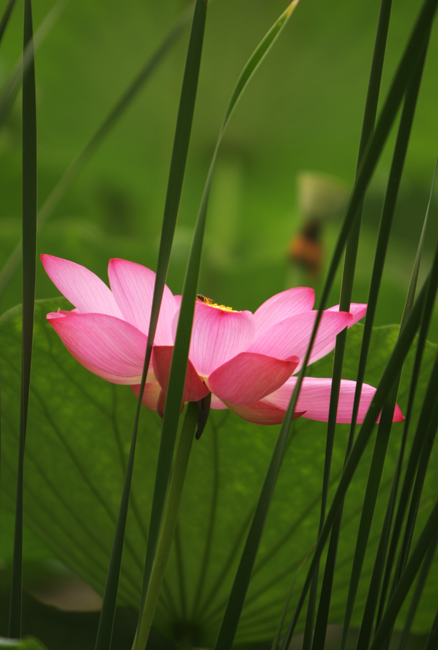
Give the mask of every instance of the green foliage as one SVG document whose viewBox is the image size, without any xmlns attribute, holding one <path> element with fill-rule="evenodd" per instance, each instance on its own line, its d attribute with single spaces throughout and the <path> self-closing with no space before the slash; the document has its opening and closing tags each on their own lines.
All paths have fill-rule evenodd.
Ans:
<svg viewBox="0 0 438 650">
<path fill-rule="evenodd" d="M 126 464 L 136 398 L 127 387 L 111 385 L 89 373 L 72 359 L 44 319 L 46 312 L 67 306 L 62 299 L 37 303 L 25 475 L 25 523 L 62 560 L 91 583 L 99 592 L 103 591 Z M 174 640 L 185 633 L 190 634 L 196 643 L 212 644 L 222 615 L 256 499 L 277 435 L 277 427 L 256 427 L 224 411 L 213 411 L 201 440 L 194 443 L 182 503 L 178 530 L 155 620 L 155 629 Z M 236 639 L 238 643 L 254 642 L 273 637 L 290 586 L 296 576 L 290 607 L 292 612 L 306 572 L 299 569 L 313 549 L 319 516 L 326 425 L 301 419 L 294 421 L 294 436 L 287 452 L 266 525 Z M 121 604 L 139 606 L 143 561 L 161 423 L 156 413 L 142 409 L 119 595 Z M 1 349 L 3 420 L 2 492 L 4 508 L 12 509 L 18 424 L 20 336 L 20 309 L 15 309 L 1 318 Z M 329 621 L 342 622 L 356 536 L 372 451 L 368 448 L 347 494 Z M 361 621 L 361 612 L 399 450 L 403 424 L 395 424 L 393 428 L 353 620 L 353 626 Z M 365 381 L 376 385 L 398 332 L 394 326 L 374 330 Z M 433 596 L 438 567 L 434 560 L 413 630 L 427 630 L 435 614 Z M 340 477 L 349 427 L 337 425 L 329 501 Z M 434 451 L 423 492 L 418 523 L 421 527 L 438 495 L 433 469 L 438 457 Z M 353 379 L 357 365 L 362 328 L 356 325 L 348 336 L 343 377 Z M 424 395 L 437 347 L 427 343 L 417 394 Z M 400 408 L 405 409 L 413 360 L 410 354 L 403 374 L 399 398 Z M 311 367 L 312 374 L 329 377 L 332 361 L 328 357 Z"/>
</svg>

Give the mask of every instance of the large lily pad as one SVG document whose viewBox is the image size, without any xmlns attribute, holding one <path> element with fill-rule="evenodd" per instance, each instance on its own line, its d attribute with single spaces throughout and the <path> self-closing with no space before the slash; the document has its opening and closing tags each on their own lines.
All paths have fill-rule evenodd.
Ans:
<svg viewBox="0 0 438 650">
<path fill-rule="evenodd" d="M 85 370 L 67 352 L 45 320 L 45 314 L 64 303 L 60 300 L 37 303 L 25 474 L 25 520 L 28 527 L 62 560 L 101 592 L 104 586 L 137 401 L 130 388 L 108 384 Z M 248 526 L 279 428 L 253 426 L 225 411 L 212 412 L 206 430 L 193 449 L 183 497 L 176 541 L 171 555 L 155 623 L 156 630 L 172 640 L 182 628 L 189 627 L 197 642 L 206 645 L 214 641 Z M 301 419 L 294 421 L 295 434 L 286 455 L 264 533 L 237 637 L 239 644 L 272 638 L 293 579 L 296 598 L 307 568 L 299 569 L 311 552 L 317 532 L 324 455 L 326 425 Z M 119 596 L 120 604 L 138 606 L 161 421 L 158 415 L 145 409 L 142 413 Z M 13 509 L 20 395 L 21 313 L 17 308 L 0 320 L 2 407 L 2 504 L 8 511 Z M 358 525 L 372 450 L 369 446 L 347 495 L 330 619 L 333 623 L 342 621 Z M 360 586 L 355 622 L 360 618 L 391 479 L 397 459 L 403 424 L 393 426 L 381 492 L 364 567 L 364 579 Z M 366 380 L 376 386 L 397 335 L 395 326 L 375 330 Z M 427 629 L 435 613 L 432 595 L 438 567 L 435 562 L 426 589 L 424 602 L 415 621 L 416 629 Z M 362 330 L 358 325 L 349 334 L 344 376 L 354 378 Z M 333 462 L 332 491 L 342 468 L 348 426 L 338 426 Z M 436 479 L 429 471 L 424 490 L 420 524 L 438 495 Z M 428 344 L 418 394 L 423 395 L 437 346 Z M 412 361 L 409 357 L 399 396 L 400 407 L 405 408 Z M 315 364 L 312 373 L 329 377 L 332 361 L 328 358 Z"/>
</svg>

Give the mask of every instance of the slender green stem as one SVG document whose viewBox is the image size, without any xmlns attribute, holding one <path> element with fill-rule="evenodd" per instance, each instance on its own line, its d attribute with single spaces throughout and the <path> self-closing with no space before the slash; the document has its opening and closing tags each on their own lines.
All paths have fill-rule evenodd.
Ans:
<svg viewBox="0 0 438 650">
<path fill-rule="evenodd" d="M 30 385 L 34 318 L 36 249 L 37 180 L 36 100 L 35 89 L 35 69 L 34 64 L 32 6 L 31 0 L 26 0 L 24 4 L 24 29 L 23 52 L 28 51 L 32 54 L 29 67 L 23 71 L 22 116 L 22 220 L 23 242 L 23 282 L 22 345 L 22 366 L 19 447 L 18 455 L 14 542 L 9 619 L 9 637 L 21 638 L 22 616 L 23 527 L 24 473 L 25 442 L 26 436 Z"/>
<path fill-rule="evenodd" d="M 145 648 L 149 635 L 158 599 L 160 589 L 163 579 L 171 547 L 174 536 L 184 482 L 197 422 L 198 414 L 198 408 L 196 403 L 189 403 L 187 409 L 175 458 L 162 525 L 145 601 L 139 625 L 137 647 L 141 649 Z"/>
</svg>

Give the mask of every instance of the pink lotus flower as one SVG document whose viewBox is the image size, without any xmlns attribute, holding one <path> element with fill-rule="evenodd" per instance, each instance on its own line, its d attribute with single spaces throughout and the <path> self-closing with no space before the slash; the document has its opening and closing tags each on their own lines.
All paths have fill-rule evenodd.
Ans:
<svg viewBox="0 0 438 650">
<path fill-rule="evenodd" d="M 41 260 L 48 275 L 59 290 L 76 308 L 71 311 L 60 311 L 48 314 L 47 319 L 75 359 L 94 374 L 116 384 L 139 385 L 142 376 L 155 280 L 155 273 L 138 264 L 119 259 L 110 260 L 108 270 L 111 289 L 99 278 L 85 267 L 70 261 L 48 255 L 42 255 Z M 156 343 L 169 345 L 174 343 L 172 323 L 180 304 L 165 285 L 155 339 Z M 148 407 L 156 410 L 161 389 L 151 367 L 147 376 L 143 400 Z"/>
<path fill-rule="evenodd" d="M 301 369 L 317 313 L 313 308 L 314 292 L 309 288 L 295 288 L 275 295 L 260 306 L 254 314 L 248 311 L 237 312 L 203 299 L 196 301 L 193 327 L 183 401 L 199 401 L 212 394 L 211 408 L 228 408 L 246 420 L 262 424 L 276 424 L 283 420 L 296 380 L 292 375 Z M 135 392 L 139 392 L 149 325 L 155 274 L 141 265 L 118 259 L 110 261 L 108 269 L 111 290 L 94 274 L 78 264 L 43 254 L 42 261 L 46 271 L 56 286 L 75 307 L 74 311 L 50 313 L 47 318 L 72 355 L 89 370 L 111 382 L 131 385 Z M 152 366 L 149 370 L 143 400 L 146 406 L 162 413 L 167 387 L 180 301 L 165 287 L 152 356 Z M 367 305 L 352 304 L 349 312 L 341 312 L 337 306 L 324 311 L 310 357 L 309 363 L 319 360 L 334 348 L 337 334 L 364 316 Z M 304 378 L 296 409 L 296 415 L 327 422 L 332 379 Z M 342 380 L 337 417 L 338 422 L 351 421 L 355 382 Z M 363 420 L 375 392 L 374 388 L 365 384 L 362 388 L 358 422 Z M 399 406 L 394 411 L 394 420 L 403 420 Z"/>
</svg>

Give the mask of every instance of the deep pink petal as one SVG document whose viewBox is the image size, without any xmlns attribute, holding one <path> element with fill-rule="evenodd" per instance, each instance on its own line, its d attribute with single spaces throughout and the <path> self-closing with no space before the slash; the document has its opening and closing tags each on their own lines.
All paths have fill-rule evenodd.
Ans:
<svg viewBox="0 0 438 650">
<path fill-rule="evenodd" d="M 280 424 L 284 420 L 285 411 L 276 407 L 275 406 L 264 401 L 259 401 L 251 404 L 244 404 L 240 405 L 230 404 L 228 405 L 230 410 L 243 419 L 255 424 L 268 425 Z M 294 413 L 294 419 L 300 417 L 300 413 Z"/>
<path fill-rule="evenodd" d="M 144 333 L 148 333 L 156 274 L 142 265 L 121 259 L 113 259 L 109 261 L 108 274 L 113 294 L 124 318 L 138 329 Z M 169 288 L 165 284 L 154 343 L 168 345 L 173 343 L 172 326 L 173 318 L 177 309 L 177 305 Z"/>
<path fill-rule="evenodd" d="M 285 359 L 294 355 L 298 357 L 303 361 L 307 350 L 317 313 L 316 311 L 311 311 L 286 319 L 278 323 L 257 337 L 248 349 L 248 352 L 255 352 L 281 359 Z M 352 316 L 346 312 L 325 311 L 322 316 L 310 358 L 309 364 L 324 356 L 329 351 L 334 348 L 336 341 L 336 335 L 351 323 Z M 299 363 L 296 372 L 302 367 Z"/>
<path fill-rule="evenodd" d="M 154 346 L 152 359 L 156 378 L 165 393 L 167 393 L 171 362 L 173 350 L 173 346 Z M 198 375 L 195 369 L 189 359 L 187 370 L 184 391 L 183 402 L 192 401 L 198 401 L 207 396 L 210 391 Z"/>
<path fill-rule="evenodd" d="M 296 407 L 296 412 L 303 412 L 303 417 L 324 422 L 328 420 L 332 380 L 328 378 L 316 378 L 304 377 Z M 339 401 L 336 421 L 342 423 L 350 423 L 352 415 L 356 381 L 341 380 Z M 298 378 L 294 377 L 289 380 L 278 390 L 266 397 L 264 401 L 285 411 L 288 405 Z M 374 387 L 363 383 L 357 422 L 362 423 L 376 391 Z M 397 406 L 394 413 L 394 422 L 404 419 L 398 406 Z"/>
<path fill-rule="evenodd" d="M 292 374 L 299 362 L 298 356 L 287 360 L 282 360 L 255 353 L 248 353 L 244 352 L 234 357 L 214 371 L 207 379 L 207 383 L 211 391 L 223 401 L 227 403 L 242 404 L 255 402 L 279 388 Z"/>
<path fill-rule="evenodd" d="M 239 353 L 245 351 L 253 339 L 255 328 L 252 314 L 248 311 L 238 312 L 227 311 L 207 305 L 199 301 L 196 301 L 193 327 L 189 357 L 199 374 L 205 378 L 209 376 L 214 370 Z"/>
<path fill-rule="evenodd" d="M 111 382 L 119 384 L 129 384 L 140 383 L 142 374 L 147 337 L 127 322 L 104 314 L 87 314 L 69 313 L 66 317 L 59 314 L 48 314 L 47 318 L 50 323 L 74 358 L 86 368 L 97 375 Z"/>
<path fill-rule="evenodd" d="M 256 336 L 267 330 L 278 322 L 295 315 L 312 310 L 314 303 L 314 293 L 313 289 L 306 287 L 297 287 L 285 291 L 275 295 L 263 303 L 254 314 L 256 326 Z"/>
<path fill-rule="evenodd" d="M 99 277 L 83 266 L 67 260 L 49 255 L 43 254 L 41 258 L 45 271 L 58 289 L 81 313 L 94 313 L 107 314 L 122 319 L 122 314 L 110 289 Z"/>
<path fill-rule="evenodd" d="M 159 410 L 159 403 L 162 392 L 161 386 L 156 382 L 147 382 L 145 385 L 143 394 L 142 399 L 142 403 L 148 408 L 155 411 Z M 140 390 L 140 385 L 133 385 L 131 387 L 138 398 Z"/>
</svg>

